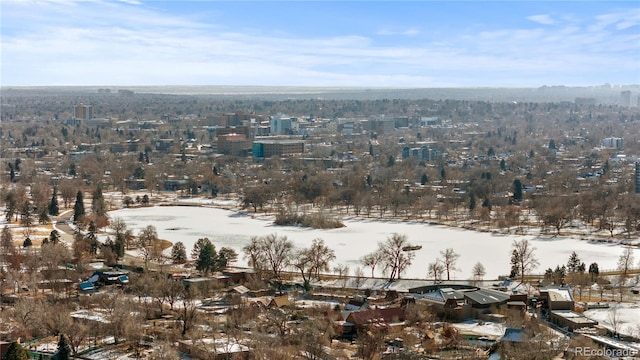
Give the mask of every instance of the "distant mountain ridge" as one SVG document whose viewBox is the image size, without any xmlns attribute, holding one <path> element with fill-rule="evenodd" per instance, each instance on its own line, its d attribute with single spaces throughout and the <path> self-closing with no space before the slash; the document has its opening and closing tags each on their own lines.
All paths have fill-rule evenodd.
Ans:
<svg viewBox="0 0 640 360">
<path fill-rule="evenodd" d="M 254 98 L 274 100 L 298 99 L 357 100 L 404 99 L 465 100 L 499 102 L 509 101 L 528 102 L 574 102 L 576 98 L 595 98 L 598 104 L 614 105 L 619 103 L 621 91 L 632 91 L 632 105 L 640 94 L 640 85 L 606 85 L 582 87 L 559 86 L 525 87 L 471 87 L 449 88 L 405 88 L 383 87 L 345 87 L 281 86 L 211 86 L 199 85 L 187 86 L 92 86 L 3 86 L 0 90 L 3 95 L 39 95 L 97 93 L 101 89 L 110 89 L 108 96 L 118 95 L 118 90 L 128 90 L 138 94 L 153 94 L 207 96 L 219 98 Z"/>
</svg>

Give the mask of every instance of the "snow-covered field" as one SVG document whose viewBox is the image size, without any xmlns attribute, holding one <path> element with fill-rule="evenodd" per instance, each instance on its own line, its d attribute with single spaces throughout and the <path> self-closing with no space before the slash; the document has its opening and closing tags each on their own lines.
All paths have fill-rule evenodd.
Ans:
<svg viewBox="0 0 640 360">
<path fill-rule="evenodd" d="M 122 218 L 136 234 L 147 225 L 154 225 L 160 238 L 174 242 L 183 241 L 189 253 L 198 238 L 207 237 L 219 248 L 223 246 L 233 248 L 241 255 L 238 265 L 247 265 L 242 256 L 242 247 L 247 244 L 251 236 L 261 236 L 273 233 L 286 236 L 298 247 L 307 247 L 312 239 L 320 238 L 336 252 L 335 264 L 347 264 L 352 270 L 360 265 L 358 260 L 364 255 L 375 250 L 377 245 L 393 233 L 405 234 L 410 243 L 423 246 L 415 254 L 414 262 L 403 275 L 404 278 L 427 278 L 427 265 L 440 257 L 440 251 L 450 247 L 461 256 L 456 266 L 460 269 L 452 273 L 452 279 L 470 279 L 473 265 L 480 261 L 486 269 L 486 278 L 496 278 L 509 273 L 512 241 L 527 238 L 537 248 L 535 252 L 540 264 L 535 273 L 543 273 L 546 268 L 566 264 L 571 252 L 575 250 L 588 267 L 590 263 L 597 262 L 601 270 L 616 268 L 618 259 L 623 250 L 622 245 L 605 243 L 593 243 L 588 241 L 564 237 L 509 236 L 413 222 L 355 219 L 344 220 L 345 227 L 338 229 L 323 230 L 285 226 L 275 226 L 271 219 L 217 208 L 178 206 L 162 206 L 112 211 L 109 216 Z M 634 249 L 635 260 L 640 258 L 640 250 Z M 365 269 L 365 275 L 370 271 Z"/>
<path fill-rule="evenodd" d="M 640 304 L 636 303 L 620 303 L 610 302 L 610 308 L 600 309 L 593 309 L 584 311 L 584 315 L 589 318 L 598 321 L 599 324 L 612 330 L 616 330 L 622 334 L 634 336 L 640 336 Z"/>
</svg>

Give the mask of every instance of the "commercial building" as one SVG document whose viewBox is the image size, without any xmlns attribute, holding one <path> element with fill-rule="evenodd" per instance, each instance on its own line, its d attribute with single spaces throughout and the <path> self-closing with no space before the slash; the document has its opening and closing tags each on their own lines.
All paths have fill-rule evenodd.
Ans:
<svg viewBox="0 0 640 360">
<path fill-rule="evenodd" d="M 232 133 L 230 134 L 218 136 L 217 146 L 218 152 L 226 155 L 245 156 L 248 154 L 251 149 L 251 143 L 247 138 L 245 134 L 240 134 Z"/>
<path fill-rule="evenodd" d="M 621 101 L 620 106 L 623 107 L 629 108 L 631 105 L 631 91 L 622 91 L 621 94 Z"/>
<path fill-rule="evenodd" d="M 442 152 L 436 149 L 430 147 L 426 145 L 422 145 L 421 147 L 416 147 L 412 148 L 408 147 L 404 147 L 402 150 L 402 158 L 406 159 L 410 157 L 413 157 L 419 160 L 426 161 L 436 161 L 442 159 Z"/>
<path fill-rule="evenodd" d="M 90 105 L 84 105 L 82 102 L 75 107 L 73 109 L 73 116 L 75 119 L 79 119 L 88 120 L 93 118 L 93 107 Z"/>
<path fill-rule="evenodd" d="M 285 134 L 292 134 L 297 133 L 299 127 L 298 120 L 295 118 L 288 117 L 279 113 L 278 115 L 270 117 L 270 134 L 274 135 Z"/>
<path fill-rule="evenodd" d="M 286 139 L 279 139 L 275 140 L 262 140 L 254 141 L 252 147 L 252 153 L 254 157 L 261 158 L 268 158 L 272 156 L 283 156 L 295 154 L 300 154 L 304 153 L 304 141 L 300 140 Z"/>
<path fill-rule="evenodd" d="M 623 139 L 618 137 L 610 137 L 608 138 L 602 139 L 601 144 L 603 148 L 617 149 L 619 150 L 623 148 L 623 143 L 624 145 Z"/>
</svg>

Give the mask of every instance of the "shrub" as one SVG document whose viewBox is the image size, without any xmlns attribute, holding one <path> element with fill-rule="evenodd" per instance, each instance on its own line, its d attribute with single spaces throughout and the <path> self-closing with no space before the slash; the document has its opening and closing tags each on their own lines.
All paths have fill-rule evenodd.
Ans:
<svg viewBox="0 0 640 360">
<path fill-rule="evenodd" d="M 327 229 L 343 227 L 344 225 L 341 221 L 322 213 L 304 214 L 299 214 L 295 212 L 283 209 L 276 214 L 276 217 L 274 223 L 277 225 L 292 225 L 306 227 L 310 227 L 316 229 Z"/>
</svg>

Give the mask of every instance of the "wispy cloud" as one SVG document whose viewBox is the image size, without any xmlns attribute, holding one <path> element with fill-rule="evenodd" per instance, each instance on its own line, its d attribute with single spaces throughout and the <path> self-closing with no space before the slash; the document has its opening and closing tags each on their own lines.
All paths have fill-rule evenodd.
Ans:
<svg viewBox="0 0 640 360">
<path fill-rule="evenodd" d="M 640 77 L 637 65 L 640 60 L 640 31 L 634 31 L 640 23 L 639 11 L 608 11 L 591 17 L 567 16 L 532 15 L 526 18 L 540 25 L 518 26 L 484 26 L 481 30 L 461 28 L 435 36 L 421 29 L 420 24 L 409 23 L 405 26 L 372 26 L 373 32 L 369 33 L 356 27 L 332 34 L 298 35 L 294 29 L 273 27 L 261 32 L 260 23 L 209 15 L 197 11 L 179 14 L 161 7 L 162 3 L 141 3 L 137 0 L 111 1 L 45 2 L 36 6 L 26 1 L 2 0 L 2 83 L 12 85 L 141 85 L 194 84 L 359 86 L 533 86 L 558 83 L 560 78 L 581 85 L 616 81 L 613 77 L 634 82 Z"/>
<path fill-rule="evenodd" d="M 411 27 L 411 28 L 396 30 L 385 28 L 384 29 L 380 29 L 377 33 L 378 35 L 389 36 L 399 35 L 404 36 L 415 36 L 420 34 L 422 32 L 416 27 Z"/>
<path fill-rule="evenodd" d="M 534 22 L 545 25 L 549 25 L 557 23 L 556 22 L 550 15 L 546 14 L 542 14 L 540 15 L 536 15 L 528 16 L 527 19 Z"/>
</svg>

